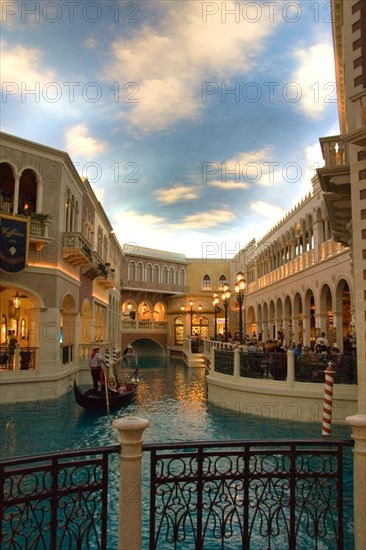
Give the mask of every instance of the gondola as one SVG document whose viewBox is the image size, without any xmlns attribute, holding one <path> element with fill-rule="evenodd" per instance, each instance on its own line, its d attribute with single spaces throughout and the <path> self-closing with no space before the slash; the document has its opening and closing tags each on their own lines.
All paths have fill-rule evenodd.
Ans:
<svg viewBox="0 0 366 550">
<path fill-rule="evenodd" d="M 82 392 L 74 380 L 74 393 L 76 402 L 83 408 L 91 410 L 107 410 L 106 396 L 103 391 L 99 391 L 95 394 L 93 389 L 90 389 L 85 392 Z M 110 410 L 115 410 L 127 406 L 135 397 L 137 389 L 137 383 L 130 382 L 125 385 L 127 390 L 122 393 L 115 391 L 110 391 L 108 395 L 109 407 Z"/>
</svg>

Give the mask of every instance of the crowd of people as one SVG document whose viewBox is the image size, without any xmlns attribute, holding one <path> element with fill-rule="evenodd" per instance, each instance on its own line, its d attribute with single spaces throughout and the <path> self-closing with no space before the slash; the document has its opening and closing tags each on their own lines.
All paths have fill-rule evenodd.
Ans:
<svg viewBox="0 0 366 550">
<path fill-rule="evenodd" d="M 284 353 L 289 349 L 293 351 L 296 359 L 299 355 L 306 354 L 339 355 L 340 349 L 336 343 L 330 344 L 323 331 L 313 342 L 311 346 L 305 346 L 300 342 L 296 342 L 292 340 L 286 345 L 284 338 L 284 334 L 279 330 L 276 339 L 268 339 L 264 341 L 261 332 L 258 336 L 254 333 L 252 337 L 247 334 L 241 343 L 240 336 L 238 332 L 233 335 L 229 332 L 226 339 L 222 333 L 217 336 L 217 341 L 226 342 L 230 343 L 239 348 L 244 352 L 263 353 L 263 352 L 272 353 Z M 343 345 L 343 354 L 355 354 L 355 342 L 349 334 L 344 338 Z"/>
</svg>

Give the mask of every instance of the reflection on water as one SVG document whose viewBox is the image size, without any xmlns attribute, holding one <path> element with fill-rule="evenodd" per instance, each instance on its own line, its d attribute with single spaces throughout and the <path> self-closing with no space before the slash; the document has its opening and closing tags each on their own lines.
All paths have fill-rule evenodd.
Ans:
<svg viewBox="0 0 366 550">
<path fill-rule="evenodd" d="M 125 415 L 136 415 L 150 420 L 150 426 L 144 433 L 145 442 L 242 439 L 321 438 L 321 423 L 305 423 L 294 421 L 280 421 L 222 409 L 216 406 L 207 404 L 204 369 L 198 368 L 188 368 L 179 361 L 155 357 L 140 359 L 139 364 L 140 381 L 136 401 L 124 409 L 112 413 L 109 417 L 101 412 L 86 411 L 75 404 L 73 391 L 56 400 L 14 404 L 0 406 L 0 434 L 2 443 L 0 452 L 2 457 L 16 456 L 83 447 L 113 444 L 117 443 L 117 432 L 111 425 L 113 419 Z M 350 438 L 351 431 L 349 426 L 333 425 L 332 430 L 332 438 Z M 134 368 L 124 364 L 119 375 L 123 379 L 133 374 Z"/>
<path fill-rule="evenodd" d="M 117 443 L 117 432 L 112 426 L 112 419 L 126 415 L 135 415 L 150 420 L 150 425 L 143 435 L 145 443 L 159 442 L 224 440 L 233 439 L 293 439 L 321 438 L 321 423 L 304 423 L 296 421 L 280 421 L 222 409 L 207 403 L 204 370 L 200 368 L 188 368 L 178 361 L 154 357 L 139 360 L 140 384 L 135 402 L 109 416 L 100 412 L 85 411 L 75 403 L 73 392 L 52 401 L 0 406 L 0 436 L 2 443 L 0 450 L 1 458 L 49 452 L 59 450 L 103 446 Z M 346 519 L 347 548 L 353 548 L 352 477 L 352 450 L 347 449 L 344 471 L 346 481 L 344 499 Z M 117 513 L 111 513 L 110 537 L 111 547 L 117 547 Z M 348 426 L 333 425 L 332 438 L 350 438 L 351 431 Z M 124 361 L 119 375 L 122 380 L 133 374 L 134 365 L 128 367 Z M 111 510 L 116 512 L 118 483 L 111 487 Z M 148 484 L 148 458 L 144 454 L 144 485 Z M 149 525 L 147 517 L 143 534 L 144 548 L 147 547 Z M 143 510 L 147 515 L 147 499 Z M 115 475 L 119 465 L 115 462 Z M 217 548 L 216 543 L 207 548 Z"/>
</svg>

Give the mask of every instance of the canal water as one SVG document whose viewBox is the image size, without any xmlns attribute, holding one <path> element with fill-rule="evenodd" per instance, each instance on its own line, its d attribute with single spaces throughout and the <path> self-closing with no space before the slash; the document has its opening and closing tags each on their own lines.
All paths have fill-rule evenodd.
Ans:
<svg viewBox="0 0 366 550">
<path fill-rule="evenodd" d="M 139 360 L 140 381 L 136 400 L 125 409 L 108 415 L 82 409 L 75 403 L 73 392 L 52 401 L 0 406 L 0 457 L 4 458 L 72 449 L 112 445 L 118 443 L 117 432 L 111 425 L 113 419 L 126 414 L 148 419 L 151 425 L 144 433 L 144 443 L 156 443 L 240 439 L 296 439 L 321 438 L 321 422 L 307 423 L 297 421 L 270 419 L 222 409 L 207 402 L 204 369 L 187 367 L 179 360 L 156 357 L 150 358 L 146 357 Z M 347 536 L 347 549 L 352 550 L 352 496 L 349 492 L 345 497 Z M 333 425 L 331 438 L 351 439 L 351 432 L 349 426 Z M 352 453 L 349 449 L 345 466 L 347 481 L 352 482 Z M 132 374 L 134 368 L 124 365 L 120 373 L 122 378 Z M 143 535 L 147 545 L 148 525 Z M 112 535 L 116 537 L 116 523 Z M 349 489 L 353 483 L 346 483 Z"/>
</svg>

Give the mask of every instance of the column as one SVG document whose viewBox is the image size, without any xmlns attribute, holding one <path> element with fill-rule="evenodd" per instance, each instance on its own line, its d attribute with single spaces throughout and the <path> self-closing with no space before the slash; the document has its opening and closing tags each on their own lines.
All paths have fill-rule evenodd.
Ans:
<svg viewBox="0 0 366 550">
<path fill-rule="evenodd" d="M 366 415 L 360 414 L 346 418 L 346 423 L 352 427 L 352 437 L 355 441 L 354 452 L 354 520 L 355 550 L 364 550 L 366 547 L 366 493 L 365 489 L 366 485 Z"/>
<path fill-rule="evenodd" d="M 15 175 L 14 182 L 14 190 L 13 207 L 12 212 L 13 214 L 17 214 L 18 213 L 19 197 L 19 193 L 20 177 L 19 175 Z"/>
<path fill-rule="evenodd" d="M 341 312 L 333 312 L 333 325 L 336 329 L 336 343 L 340 351 L 343 351 L 343 313 Z"/>
<path fill-rule="evenodd" d="M 287 376 L 286 381 L 290 383 L 294 383 L 295 381 L 295 360 L 294 353 L 291 349 L 287 350 Z"/>
<path fill-rule="evenodd" d="M 240 377 L 240 352 L 239 348 L 235 348 L 234 351 L 234 370 L 233 375 L 239 377 Z"/>
<path fill-rule="evenodd" d="M 303 324 L 304 332 L 303 341 L 303 345 L 310 347 L 311 341 L 311 335 L 310 324 L 311 316 L 309 315 L 303 315 Z"/>
<path fill-rule="evenodd" d="M 51 373 L 56 371 L 60 365 L 60 338 L 61 316 L 59 308 L 31 308 L 29 339 L 29 346 L 38 348 L 38 352 L 37 371 L 41 373 Z"/>
<path fill-rule="evenodd" d="M 142 445 L 143 441 L 142 437 L 143 431 L 151 424 L 148 420 L 130 416 L 128 417 L 120 418 L 113 421 L 112 426 L 119 431 L 119 442 L 121 446 L 120 463 L 119 499 L 118 544 L 118 550 L 141 550 L 142 546 L 142 476 L 141 471 Z"/>
</svg>

